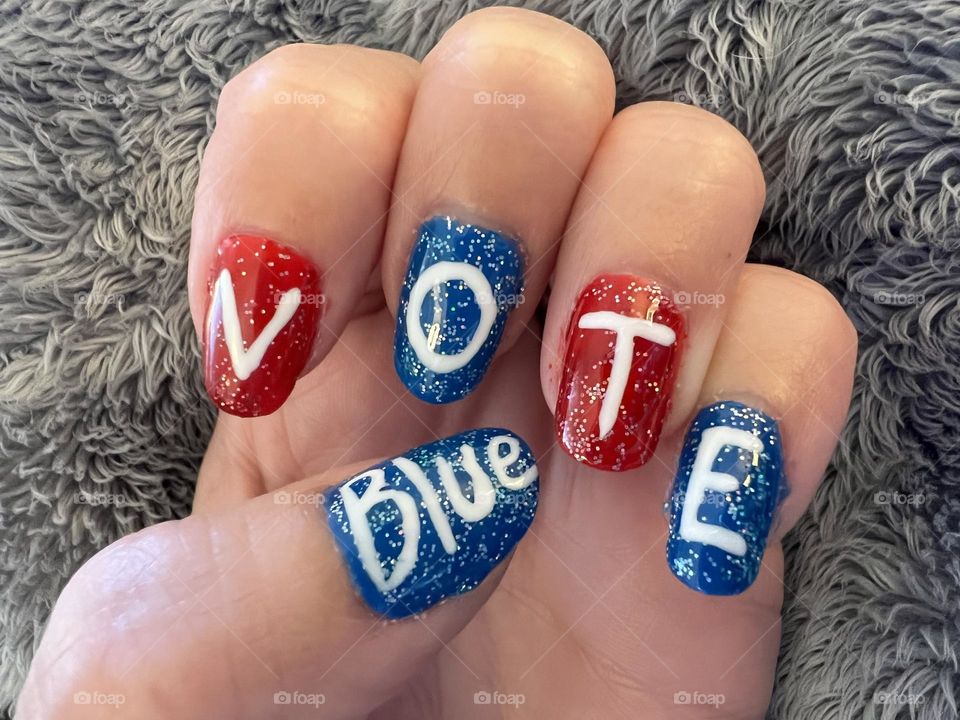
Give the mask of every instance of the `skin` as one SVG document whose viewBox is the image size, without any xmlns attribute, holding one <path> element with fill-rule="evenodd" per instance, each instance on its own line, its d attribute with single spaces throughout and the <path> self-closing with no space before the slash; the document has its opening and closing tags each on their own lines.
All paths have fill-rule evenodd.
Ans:
<svg viewBox="0 0 960 720">
<path fill-rule="evenodd" d="M 475 718 L 762 717 L 770 697 L 779 642 L 784 567 L 780 542 L 810 501 L 835 446 L 849 402 L 856 347 L 853 327 L 827 290 L 787 270 L 743 263 L 764 197 L 763 173 L 748 142 L 725 121 L 690 106 L 646 102 L 613 115 L 614 85 L 610 64 L 591 38 L 558 20 L 520 9 L 488 9 L 471 14 L 452 27 L 422 64 L 396 54 L 343 46 L 292 46 L 273 51 L 224 87 L 197 191 L 189 283 L 193 320 L 202 328 L 208 269 L 218 240 L 231 231 L 256 230 L 294 247 L 323 269 L 327 303 L 313 362 L 280 412 L 248 421 L 221 414 L 199 476 L 194 515 L 143 530 L 101 551 L 73 577 L 54 610 L 18 704 L 18 718 L 317 718 Z M 380 622 L 357 600 L 326 528 L 314 494 L 385 457 L 470 427 L 507 426 L 529 441 L 539 460 L 542 495 L 536 521 L 511 558 L 474 591 L 406 621 Z M 690 336 L 670 416 L 656 456 L 641 469 L 612 475 L 578 465 L 555 445 L 552 426 L 566 323 L 580 288 L 600 272 L 626 272 L 657 280 L 676 291 L 721 298 L 685 310 Z M 406 392 L 391 366 L 394 313 L 416 226 L 438 211 L 521 237 L 529 260 L 525 301 L 510 319 L 497 359 L 478 390 L 462 402 L 436 407 L 418 402 Z M 790 495 L 780 508 L 758 581 L 739 597 L 697 595 L 673 578 L 664 559 L 667 526 L 663 511 L 685 428 L 697 409 L 718 399 L 740 400 L 761 408 L 781 422 Z M 518 707 L 475 705 L 478 690 L 524 695 Z M 323 705 L 277 705 L 275 691 L 323 694 Z M 93 706 L 75 702 L 76 692 L 115 694 L 123 704 Z M 712 694 L 720 705 L 674 703 L 681 692 Z M 476 103 L 476 93 L 495 90 L 524 101 Z M 550 297 L 544 322 L 534 312 L 549 284 Z"/>
</svg>

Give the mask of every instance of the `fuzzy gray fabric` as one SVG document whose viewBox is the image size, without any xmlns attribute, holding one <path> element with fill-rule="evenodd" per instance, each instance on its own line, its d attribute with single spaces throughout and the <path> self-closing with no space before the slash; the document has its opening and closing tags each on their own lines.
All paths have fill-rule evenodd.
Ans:
<svg viewBox="0 0 960 720">
<path fill-rule="evenodd" d="M 770 187 L 753 257 L 797 269 L 828 285 L 844 304 L 863 336 L 852 412 L 840 449 L 812 509 L 790 537 L 783 648 L 771 718 L 956 718 L 960 635 L 960 369 L 960 40 L 960 5 L 949 0 L 803 0 L 795 4 L 754 0 L 533 0 L 524 4 L 567 19 L 594 36 L 608 50 L 618 77 L 621 104 L 655 97 L 693 102 L 720 113 L 740 128 L 758 149 Z M 450 24 L 476 3 L 355 0 L 250 1 L 244 3 L 8 0 L 0 5 L 0 652 L 0 706 L 13 700 L 52 604 L 70 574 L 97 549 L 143 525 L 186 515 L 213 414 L 201 388 L 198 356 L 184 289 L 192 194 L 218 94 L 228 78 L 268 50 L 290 41 L 358 43 L 423 55 Z"/>
</svg>

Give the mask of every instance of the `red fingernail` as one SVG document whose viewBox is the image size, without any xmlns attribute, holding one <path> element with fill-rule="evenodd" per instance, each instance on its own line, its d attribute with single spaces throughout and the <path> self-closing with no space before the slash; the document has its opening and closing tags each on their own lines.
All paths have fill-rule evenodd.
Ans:
<svg viewBox="0 0 960 720">
<path fill-rule="evenodd" d="M 649 460 L 656 448 L 670 403 L 685 336 L 685 322 L 669 296 L 655 283 L 631 275 L 604 275 L 596 278 L 582 291 L 572 315 L 567 335 L 566 355 L 555 416 L 560 444 L 574 459 L 596 468 L 619 471 L 635 468 Z"/>
<path fill-rule="evenodd" d="M 317 332 L 323 299 L 318 272 L 314 265 L 292 250 L 265 237 L 233 234 L 222 241 L 208 282 L 210 295 L 205 326 L 204 371 L 207 392 L 219 407 L 230 414 L 246 417 L 266 415 L 278 409 L 288 397 L 310 357 Z"/>
</svg>

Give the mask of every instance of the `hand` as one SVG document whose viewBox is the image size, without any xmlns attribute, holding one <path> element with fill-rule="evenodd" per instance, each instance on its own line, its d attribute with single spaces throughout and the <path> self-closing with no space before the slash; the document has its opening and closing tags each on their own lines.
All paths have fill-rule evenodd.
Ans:
<svg viewBox="0 0 960 720">
<path fill-rule="evenodd" d="M 856 344 L 853 328 L 827 290 L 787 270 L 743 263 L 764 199 L 763 175 L 749 143 L 725 121 L 687 105 L 653 102 L 628 107 L 614 117 L 614 71 L 595 42 L 564 22 L 519 9 L 474 12 L 451 28 L 422 64 L 398 54 L 346 46 L 290 46 L 273 51 L 224 87 L 197 191 L 188 282 L 194 320 L 203 340 L 207 388 L 222 412 L 199 476 L 194 515 L 128 536 L 95 556 L 70 581 L 54 610 L 19 702 L 19 718 L 572 718 L 703 717 L 762 718 L 770 696 L 778 648 L 783 566 L 780 541 L 807 506 L 827 465 L 848 407 Z M 412 448 L 487 426 L 507 430 L 463 435 L 416 452 Z M 441 486 L 443 460 L 449 462 L 456 485 Z M 418 467 L 427 486 L 412 490 Z"/>
</svg>

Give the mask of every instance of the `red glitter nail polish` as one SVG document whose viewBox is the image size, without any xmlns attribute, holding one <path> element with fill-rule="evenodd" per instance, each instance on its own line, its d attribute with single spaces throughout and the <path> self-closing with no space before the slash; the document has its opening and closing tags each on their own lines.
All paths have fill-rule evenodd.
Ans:
<svg viewBox="0 0 960 720">
<path fill-rule="evenodd" d="M 621 471 L 637 467 L 649 460 L 656 448 L 668 411 L 685 338 L 685 322 L 669 295 L 656 283 L 631 275 L 603 275 L 594 279 L 582 292 L 574 309 L 567 334 L 566 354 L 555 414 L 557 434 L 562 447 L 578 461 L 599 469 Z"/>
<path fill-rule="evenodd" d="M 207 393 L 224 412 L 244 417 L 267 415 L 278 409 L 288 397 L 311 355 L 323 303 L 319 274 L 314 265 L 292 250 L 264 237 L 232 234 L 220 243 L 208 283 L 210 293 L 204 332 L 204 374 Z"/>
</svg>

